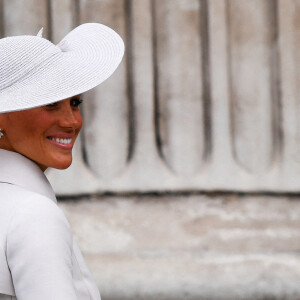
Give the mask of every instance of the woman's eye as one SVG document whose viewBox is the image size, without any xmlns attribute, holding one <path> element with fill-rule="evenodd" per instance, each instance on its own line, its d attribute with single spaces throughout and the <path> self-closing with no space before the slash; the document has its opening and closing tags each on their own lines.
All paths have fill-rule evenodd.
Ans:
<svg viewBox="0 0 300 300">
<path fill-rule="evenodd" d="M 71 106 L 73 107 L 77 107 L 84 101 L 82 99 L 72 99 L 70 102 Z"/>
<path fill-rule="evenodd" d="M 52 103 L 49 104 L 44 106 L 51 108 L 55 107 L 59 104 L 56 102 Z"/>
</svg>

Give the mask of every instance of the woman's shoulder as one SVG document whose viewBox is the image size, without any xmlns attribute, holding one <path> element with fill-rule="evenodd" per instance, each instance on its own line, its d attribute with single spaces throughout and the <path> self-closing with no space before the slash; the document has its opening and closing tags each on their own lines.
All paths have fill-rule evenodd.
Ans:
<svg viewBox="0 0 300 300">
<path fill-rule="evenodd" d="M 27 253 L 36 250 L 36 253 L 43 249 L 57 248 L 58 253 L 65 251 L 72 251 L 73 239 L 72 232 L 69 223 L 61 210 L 54 201 L 47 197 L 37 193 L 9 184 L 4 184 L 0 183 L 0 260 L 9 254 L 12 256 L 19 249 L 24 249 L 28 247 Z M 49 236 L 54 238 L 49 240 Z M 1 268 L 1 260 L 0 265 Z"/>
<path fill-rule="evenodd" d="M 14 210 L 21 210 L 23 211 L 30 210 L 34 205 L 35 209 L 40 209 L 54 207 L 58 208 L 56 203 L 51 199 L 43 195 L 27 189 L 17 185 L 5 183 L 0 183 L 0 207 L 4 209 L 7 208 L 14 208 Z"/>
<path fill-rule="evenodd" d="M 6 225 L 13 226 L 8 224 L 27 223 L 33 222 L 37 224 L 43 222 L 43 223 L 47 222 L 51 227 L 51 223 L 59 221 L 59 223 L 68 228 L 71 228 L 65 216 L 57 204 L 51 199 L 41 194 L 22 188 L 22 187 L 10 184 L 4 184 L 0 183 L 0 224 L 6 223 Z"/>
</svg>

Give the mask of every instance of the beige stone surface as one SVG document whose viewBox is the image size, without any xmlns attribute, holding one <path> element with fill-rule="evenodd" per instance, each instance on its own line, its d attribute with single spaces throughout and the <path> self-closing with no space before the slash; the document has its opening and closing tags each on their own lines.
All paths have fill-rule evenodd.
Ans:
<svg viewBox="0 0 300 300">
<path fill-rule="evenodd" d="M 206 191 L 277 192 L 299 192 L 300 163 L 299 154 L 299 50 L 300 39 L 299 30 L 300 0 L 261 1 L 223 0 L 200 1 L 196 0 L 128 0 L 79 0 L 73 8 L 71 0 L 51 0 L 52 37 L 62 36 L 75 18 L 78 22 L 102 22 L 117 30 L 125 40 L 126 53 L 122 63 L 115 74 L 103 84 L 84 95 L 83 115 L 85 124 L 81 137 L 81 144 L 76 147 L 74 163 L 66 172 L 50 172 L 49 177 L 58 195 L 90 194 L 108 192 L 112 193 Z M 18 1 L 4 2 L 4 15 L 14 7 L 22 8 Z M 39 21 L 33 10 L 33 25 Z M 22 29 L 22 17 L 15 28 Z M 5 16 L 5 24 L 12 26 Z M 7 32 L 16 32 L 14 28 Z"/>
<path fill-rule="evenodd" d="M 59 43 L 62 38 L 71 30 L 77 25 L 78 19 L 78 8 L 74 0 L 51 0 L 51 6 L 50 4 L 51 14 L 51 28 L 52 42 L 56 44 Z"/>
<path fill-rule="evenodd" d="M 48 11 L 48 4 L 47 0 L 25 0 L 27 1 L 19 0 L 1 0 L 3 7 L 2 21 L 4 26 L 4 36 L 19 35 L 36 35 L 41 28 L 44 27 L 43 36 L 49 39 L 49 34 L 50 30 L 49 26 L 50 22 Z"/>
<path fill-rule="evenodd" d="M 83 107 L 83 111 L 85 123 L 84 133 L 85 141 L 84 146 L 87 164 L 97 177 L 106 180 L 114 177 L 123 171 L 127 162 L 130 141 L 129 124 L 131 116 L 131 101 L 128 97 L 128 64 L 127 59 L 130 50 L 127 51 L 127 34 L 126 5 L 124 0 L 111 0 L 107 1 L 91 0 L 79 0 L 80 20 L 81 23 L 90 22 L 97 22 L 108 26 L 115 30 L 123 39 L 125 44 L 126 52 L 120 65 L 113 75 L 103 83 L 92 90 L 83 96 L 86 101 Z"/>
<path fill-rule="evenodd" d="M 87 199 L 63 201 L 58 202 L 71 224 L 75 236 L 97 281 L 104 299 L 198 299 L 300 299 L 300 206 L 299 197 L 218 195 L 205 195 L 125 196 L 106 196 Z"/>
<path fill-rule="evenodd" d="M 204 111 L 206 94 L 203 87 L 205 83 L 203 68 L 202 53 L 205 49 L 205 39 L 203 35 L 202 20 L 203 14 L 199 0 L 180 0 L 175 2 L 171 0 L 153 1 L 154 9 L 153 20 L 155 51 L 155 59 L 157 90 L 157 129 L 158 147 L 165 162 L 170 169 L 179 176 L 193 176 L 202 168 L 207 142 L 204 137 L 205 127 L 204 115 L 209 112 Z"/>
</svg>

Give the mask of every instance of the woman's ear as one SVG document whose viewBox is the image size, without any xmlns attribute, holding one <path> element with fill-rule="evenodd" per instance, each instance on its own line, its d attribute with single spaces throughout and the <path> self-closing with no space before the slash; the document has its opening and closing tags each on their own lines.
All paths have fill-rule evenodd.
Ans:
<svg viewBox="0 0 300 300">
<path fill-rule="evenodd" d="M 4 135 L 3 131 L 4 125 L 5 122 L 4 121 L 5 117 L 4 114 L 0 114 L 0 140 Z"/>
<path fill-rule="evenodd" d="M 10 150 L 9 143 L 9 139 L 8 141 L 6 129 L 8 125 L 7 116 L 8 118 L 8 113 L 3 113 L 1 114 L 0 115 L 0 148 L 3 149 Z"/>
<path fill-rule="evenodd" d="M 5 130 L 1 127 L 3 127 L 1 122 L 0 125 L 0 149 L 7 149 L 8 151 L 7 144 L 8 144 L 7 139 L 5 135 Z"/>
</svg>

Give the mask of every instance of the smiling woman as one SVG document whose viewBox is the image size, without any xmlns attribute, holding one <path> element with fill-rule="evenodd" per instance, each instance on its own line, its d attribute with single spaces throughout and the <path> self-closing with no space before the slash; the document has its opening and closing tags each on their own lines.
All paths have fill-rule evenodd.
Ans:
<svg viewBox="0 0 300 300">
<path fill-rule="evenodd" d="M 0 114 L 0 125 L 6 129 L 2 131 L 3 137 L 0 141 L 0 148 L 19 153 L 29 158 L 38 164 L 43 172 L 49 167 L 59 169 L 64 169 L 70 166 L 72 159 L 72 148 L 82 126 L 82 120 L 79 108 L 81 101 L 80 95 L 57 102 L 49 104 L 44 106 L 26 110 Z"/>
<path fill-rule="evenodd" d="M 81 94 L 101 83 L 113 73 L 121 61 L 124 51 L 123 40 L 111 29 L 101 24 L 90 23 L 79 26 L 72 31 L 56 46 L 41 36 L 41 32 L 36 36 L 19 36 L 0 39 L 0 199 L 0 300 L 32 300 L 37 299 L 50 300 L 99 300 L 100 296 L 98 288 L 91 275 L 71 231 L 69 223 L 57 205 L 56 197 L 44 173 L 47 168 L 65 169 L 72 164 L 72 150 L 82 126 L 82 119 L 79 107 L 82 101 Z"/>
</svg>

